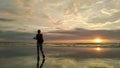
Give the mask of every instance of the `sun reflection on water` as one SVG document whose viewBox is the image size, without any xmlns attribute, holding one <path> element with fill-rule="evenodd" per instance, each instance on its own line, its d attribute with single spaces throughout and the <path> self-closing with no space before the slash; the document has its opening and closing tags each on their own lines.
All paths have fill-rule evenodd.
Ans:
<svg viewBox="0 0 120 68">
<path fill-rule="evenodd" d="M 103 52 L 103 49 L 99 47 L 94 48 L 94 50 L 98 52 Z"/>
<path fill-rule="evenodd" d="M 96 48 L 97 51 L 101 51 L 101 48 L 99 47 Z"/>
</svg>

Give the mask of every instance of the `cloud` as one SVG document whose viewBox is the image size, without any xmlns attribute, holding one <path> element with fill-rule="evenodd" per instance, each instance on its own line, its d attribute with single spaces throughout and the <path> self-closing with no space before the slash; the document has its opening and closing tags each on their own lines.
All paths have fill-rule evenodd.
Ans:
<svg viewBox="0 0 120 68">
<path fill-rule="evenodd" d="M 106 9 L 102 8 L 104 9 L 101 9 L 101 13 L 111 16 L 113 16 L 111 15 L 117 12 L 119 12 L 119 9 L 108 9 L 110 10 Z"/>
<path fill-rule="evenodd" d="M 114 27 L 114 23 L 113 22 L 118 20 L 119 18 L 119 10 L 115 3 L 118 1 L 116 0 L 117 1 L 111 0 L 112 1 L 105 0 L 101 0 L 103 1 L 97 1 L 93 3 L 90 5 L 86 5 L 82 6 L 81 10 L 82 9 L 84 9 L 79 11 L 82 11 L 82 16 L 84 16 L 84 21 L 89 25 L 85 25 L 89 27 L 90 26 L 96 26 L 92 29 L 95 29 L 99 27 L 100 24 L 102 26 L 100 26 L 102 30 L 102 27 L 107 26 L 106 22 L 111 22 L 111 23 Z"/>
<path fill-rule="evenodd" d="M 14 19 L 10 19 L 4 18 L 0 18 L 0 21 L 16 21 Z"/>
<path fill-rule="evenodd" d="M 50 11 L 48 10 L 52 10 L 57 14 L 55 15 L 54 14 L 55 13 L 51 13 L 48 12 L 49 15 L 50 13 L 50 18 L 51 17 L 57 21 L 61 21 L 59 22 L 57 22 L 54 24 L 56 28 L 62 29 L 66 29 L 65 26 L 69 29 L 79 27 L 91 29 L 92 26 L 92 29 L 98 29 L 96 28 L 102 29 L 106 26 L 107 29 L 116 29 L 118 28 L 113 28 L 107 27 L 108 23 L 108 22 L 112 25 L 114 26 L 114 22 L 118 20 L 119 18 L 119 10 L 115 4 L 113 4 L 117 2 L 113 0 L 111 1 L 104 0 L 100 1 L 95 0 L 93 1 L 88 0 L 82 1 L 78 0 L 76 1 L 67 1 L 62 4 L 65 7 L 63 8 L 59 8 L 63 11 L 65 12 L 61 12 L 58 14 L 57 8 L 59 11 L 58 7 L 56 8 L 50 8 L 46 10 Z M 60 16 L 58 17 L 59 16 L 55 16 L 58 15 Z M 59 26 L 57 25 L 58 23 L 59 25 Z M 66 4 L 68 5 L 65 5 Z M 100 25 L 102 26 L 99 26 Z"/>
<path fill-rule="evenodd" d="M 34 21 L 39 22 L 46 22 L 46 26 L 47 28 L 50 24 L 50 27 L 56 29 L 72 29 L 78 27 L 86 28 L 87 27 L 88 29 L 92 27 L 90 26 L 94 26 L 95 27 L 91 29 L 96 29 L 99 27 L 94 25 L 96 25 L 105 24 L 98 28 L 100 28 L 104 27 L 106 24 L 107 26 L 106 22 L 111 22 L 111 24 L 113 24 L 112 22 L 116 21 L 116 20 L 120 17 L 116 15 L 119 15 L 118 7 L 117 6 L 119 5 L 116 5 L 118 1 L 119 0 L 113 1 L 115 0 L 110 1 L 104 0 L 101 1 L 95 0 L 77 0 L 76 1 L 72 0 L 60 1 L 62 0 L 50 0 L 52 1 L 47 0 L 41 1 L 43 0 L 13 0 L 9 2 L 10 1 L 6 0 L 0 2 L 4 4 L 0 4 L 2 6 L 4 6 L 4 8 L 2 7 L 0 7 L 1 14 L 3 11 L 10 14 L 15 14 L 17 16 L 21 16 L 20 19 L 24 21 L 24 19 L 28 20 L 28 22 L 32 22 L 29 24 L 33 25 Z M 110 7 L 110 6 L 114 6 L 115 7 Z M 2 16 L 6 16 L 8 15 L 4 15 Z M 116 4 L 114 4 L 115 2 Z M 49 25 L 47 25 L 48 23 Z M 66 26 L 67 24 L 67 28 Z M 8 6 L 10 7 L 7 7 Z"/>
<path fill-rule="evenodd" d="M 89 20 L 89 23 L 106 23 L 106 22 L 111 22 L 111 23 L 114 22 L 114 21 L 119 20 L 120 17 L 120 12 L 117 12 L 113 14 L 113 15 L 111 16 L 111 14 L 106 12 L 106 13 L 104 12 L 105 14 L 107 13 L 107 14 L 110 14 L 110 16 L 108 17 L 105 16 L 105 17 L 103 17 L 101 16 L 101 17 L 96 17 L 91 19 L 91 20 Z M 102 12 L 103 12 L 103 11 Z"/>
<path fill-rule="evenodd" d="M 31 33 L 38 29 L 40 29 L 44 32 L 54 31 L 57 30 L 66 31 L 70 31 L 70 30 L 74 32 L 74 29 L 77 28 L 81 28 L 89 30 L 93 30 L 92 33 L 95 29 L 96 31 L 103 30 L 118 30 L 120 29 L 120 25 L 119 21 L 120 15 L 119 5 L 120 1 L 118 0 L 110 0 L 112 1 L 106 0 L 67 0 L 62 0 L 64 1 L 58 0 L 1 0 L 0 3 L 0 24 L 0 30 L 7 31 L 21 32 L 25 30 L 26 32 Z M 79 37 L 76 37 L 79 35 L 73 36 L 72 34 L 69 36 L 64 37 L 70 39 L 70 36 L 78 38 Z M 51 39 L 51 38 L 55 36 L 50 36 L 46 35 Z M 81 36 L 80 38 L 85 38 L 85 36 Z M 80 32 L 75 32 L 78 34 L 80 33 L 81 34 Z M 9 20 L 11 19 L 15 20 L 13 21 Z M 88 38 L 88 35 L 86 35 L 86 38 Z M 116 35 L 113 31 L 112 35 L 113 33 Z M 89 36 L 93 36 L 92 34 Z M 87 33 L 86 31 L 85 34 Z M 99 33 L 94 33 L 97 34 Z M 54 35 L 57 36 L 59 35 Z M 62 34 L 61 37 L 63 36 Z M 20 26 L 21 25 L 23 26 Z"/>
<path fill-rule="evenodd" d="M 12 40 L 10 41 L 18 40 L 22 41 L 23 40 L 33 40 L 34 34 L 24 32 L 20 32 L 10 31 L 0 31 L 0 39 L 7 41 L 8 39 L 8 41 Z"/>
<path fill-rule="evenodd" d="M 47 32 L 50 34 L 46 35 L 49 40 L 51 39 L 58 40 L 58 39 L 61 40 L 71 40 L 75 39 L 79 40 L 82 39 L 80 40 L 85 39 L 92 39 L 96 37 L 100 37 L 108 39 L 114 39 L 118 40 L 116 39 L 120 40 L 119 36 L 118 38 L 120 31 L 120 30 L 91 30 L 76 28 L 78 29 L 68 30 L 59 31 L 55 31 Z"/>
<path fill-rule="evenodd" d="M 5 12 L 15 15 L 13 14 L 17 15 L 21 15 L 30 14 L 32 9 L 33 4 L 34 4 L 39 0 L 14 0 L 8 1 L 10 0 L 3 0 L 5 1 L 0 1 L 0 12 Z M 32 3 L 32 4 L 31 5 L 31 3 Z"/>
<path fill-rule="evenodd" d="M 97 37 L 104 38 L 102 39 L 116 40 L 120 40 L 119 36 L 120 32 L 120 30 L 91 30 L 76 28 L 77 29 L 69 30 L 59 30 L 55 31 L 43 32 L 45 42 L 49 41 L 52 40 L 50 41 L 61 40 L 86 40 L 93 39 Z M 32 38 L 34 37 L 36 33 L 35 31 L 31 33 L 30 31 L 29 33 L 25 30 L 27 29 L 18 29 L 23 31 L 0 31 L 0 37 L 1 41 L 4 40 L 14 40 L 23 41 L 21 40 L 25 41 L 23 40 L 29 41 L 33 40 Z"/>
</svg>

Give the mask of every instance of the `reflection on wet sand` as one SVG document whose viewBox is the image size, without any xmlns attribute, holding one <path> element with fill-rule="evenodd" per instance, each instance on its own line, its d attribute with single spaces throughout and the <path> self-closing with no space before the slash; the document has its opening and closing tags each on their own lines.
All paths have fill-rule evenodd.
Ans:
<svg viewBox="0 0 120 68">
<path fill-rule="evenodd" d="M 99 47 L 97 47 L 96 50 L 99 51 L 102 49 Z"/>
<path fill-rule="evenodd" d="M 39 63 L 39 59 L 37 57 L 37 68 L 42 68 L 45 61 L 45 58 L 43 58 L 41 64 Z"/>
<path fill-rule="evenodd" d="M 42 57 L 40 60 L 36 59 L 36 51 L 35 49 L 37 48 L 29 47 L 19 47 L 9 48 L 7 47 L 1 48 L 0 53 L 1 54 L 0 57 L 0 62 L 1 60 L 0 65 L 1 63 L 0 68 L 17 68 L 15 67 L 24 68 L 120 68 L 120 48 L 103 48 L 99 46 L 95 47 L 97 48 L 86 48 L 82 47 L 84 48 L 76 47 L 45 47 L 45 51 L 44 49 L 46 55 L 47 61 L 46 59 L 42 59 Z"/>
</svg>

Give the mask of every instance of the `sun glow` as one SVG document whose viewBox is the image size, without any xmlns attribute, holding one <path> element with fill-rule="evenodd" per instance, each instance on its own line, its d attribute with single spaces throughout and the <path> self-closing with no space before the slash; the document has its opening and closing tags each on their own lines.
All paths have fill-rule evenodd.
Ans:
<svg viewBox="0 0 120 68">
<path fill-rule="evenodd" d="M 99 47 L 97 47 L 96 50 L 99 51 L 102 49 Z"/>
<path fill-rule="evenodd" d="M 102 43 L 104 41 L 102 39 L 98 38 L 97 38 L 93 40 L 93 42 L 98 43 Z"/>
</svg>

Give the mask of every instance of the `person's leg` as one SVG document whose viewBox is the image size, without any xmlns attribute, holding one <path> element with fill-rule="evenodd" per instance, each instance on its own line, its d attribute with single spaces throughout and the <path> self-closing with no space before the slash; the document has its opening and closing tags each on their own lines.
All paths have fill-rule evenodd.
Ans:
<svg viewBox="0 0 120 68">
<path fill-rule="evenodd" d="M 45 57 L 42 45 L 41 43 L 40 48 L 42 55 L 42 56 L 45 60 Z"/>
<path fill-rule="evenodd" d="M 37 42 L 37 61 L 38 63 L 40 58 L 39 57 L 39 52 L 40 48 L 39 50 L 39 44 Z"/>
</svg>

